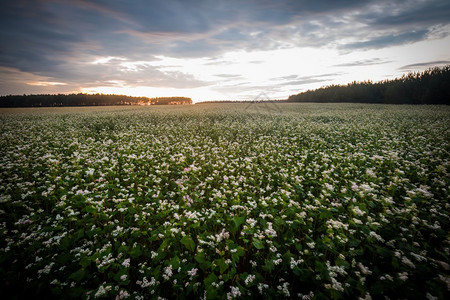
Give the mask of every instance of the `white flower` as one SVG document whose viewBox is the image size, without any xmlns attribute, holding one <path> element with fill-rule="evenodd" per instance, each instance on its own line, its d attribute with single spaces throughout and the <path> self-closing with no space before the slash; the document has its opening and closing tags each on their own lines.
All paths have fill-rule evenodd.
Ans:
<svg viewBox="0 0 450 300">
<path fill-rule="evenodd" d="M 360 261 L 358 264 L 358 266 L 363 274 L 365 275 L 369 275 L 372 274 L 372 271 L 361 263 Z"/>
<path fill-rule="evenodd" d="M 169 280 L 169 279 L 173 274 L 172 266 L 170 265 L 168 266 L 164 269 L 164 271 L 163 278 L 167 280 Z"/>
<path fill-rule="evenodd" d="M 87 176 L 92 176 L 94 173 L 95 169 L 91 168 L 87 168 L 89 169 L 85 171 L 87 172 L 85 172 Z"/>
<path fill-rule="evenodd" d="M 255 227 L 255 226 L 257 222 L 255 219 L 249 218 L 245 221 L 251 226 L 249 227 Z"/>
<path fill-rule="evenodd" d="M 130 267 L 130 258 L 125 259 L 122 263 L 122 267 L 123 266 L 127 268 Z"/>
<path fill-rule="evenodd" d="M 197 273 L 198 269 L 196 268 L 192 268 L 191 270 L 187 272 L 190 277 L 191 281 L 192 279 Z"/>
<path fill-rule="evenodd" d="M 227 299 L 233 299 L 238 297 L 242 295 L 242 294 L 239 289 L 240 288 L 236 287 L 232 286 L 231 289 L 232 290 L 228 293 L 227 294 Z"/>
<path fill-rule="evenodd" d="M 344 289 L 341 283 L 336 280 L 336 279 L 332 277 L 330 278 L 332 283 L 330 284 L 324 284 L 325 288 L 330 289 L 337 290 L 335 291 L 343 292 L 344 290 Z"/>
<path fill-rule="evenodd" d="M 357 215 L 361 216 L 365 215 L 366 212 L 362 211 L 358 206 L 356 206 L 353 208 L 353 212 Z"/>
<path fill-rule="evenodd" d="M 379 235 L 373 231 L 372 230 L 369 234 L 369 236 L 370 236 L 381 242 L 382 242 L 386 241 Z"/>
<path fill-rule="evenodd" d="M 282 261 L 282 259 L 280 258 L 278 259 L 273 260 L 273 262 L 275 265 L 279 265 Z"/>
<path fill-rule="evenodd" d="M 248 285 L 250 284 L 255 280 L 256 276 L 254 275 L 248 275 L 245 280 L 245 284 Z"/>
<path fill-rule="evenodd" d="M 269 287 L 269 286 L 268 284 L 258 283 L 258 289 L 261 294 L 263 294 L 263 290 L 266 289 L 270 288 Z"/>
<path fill-rule="evenodd" d="M 98 289 L 94 296 L 97 298 L 101 297 L 111 290 L 112 288 L 113 287 L 109 286 L 104 287 L 102 284 Z"/>
<path fill-rule="evenodd" d="M 279 290 L 283 293 L 285 297 L 290 297 L 289 287 L 289 283 L 288 282 L 284 282 L 282 285 L 278 285 L 277 288 Z"/>
<path fill-rule="evenodd" d="M 406 265 L 411 268 L 415 268 L 415 265 L 411 262 L 413 261 L 409 260 L 406 256 L 403 256 L 402 259 L 402 263 L 404 263 Z"/>
<path fill-rule="evenodd" d="M 328 183 L 323 184 L 325 185 L 326 189 L 330 191 L 334 191 L 334 186 Z"/>
<path fill-rule="evenodd" d="M 125 299 L 129 297 L 130 296 L 128 292 L 124 290 L 120 290 L 119 294 L 116 298 L 116 300 Z"/>
<path fill-rule="evenodd" d="M 406 281 L 408 278 L 408 273 L 406 272 L 401 272 L 403 273 L 398 273 L 399 279 L 403 281 Z"/>
<path fill-rule="evenodd" d="M 438 276 L 440 280 L 446 284 L 447 286 L 447 290 L 449 290 L 450 292 L 450 278 L 442 275 L 440 273 Z"/>
<path fill-rule="evenodd" d="M 265 234 L 268 236 L 276 237 L 277 235 L 276 231 L 272 228 L 272 222 L 267 222 L 268 227 L 265 231 Z"/>
</svg>

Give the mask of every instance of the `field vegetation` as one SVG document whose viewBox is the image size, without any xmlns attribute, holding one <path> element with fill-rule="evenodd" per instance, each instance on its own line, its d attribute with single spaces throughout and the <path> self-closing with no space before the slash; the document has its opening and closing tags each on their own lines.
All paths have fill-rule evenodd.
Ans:
<svg viewBox="0 0 450 300">
<path fill-rule="evenodd" d="M 274 107 L 260 104 L 212 104 L 183 106 L 145 107 L 14 109 L 0 110 L 0 287 L 1 298 L 116 299 L 260 298 L 333 299 L 448 299 L 450 287 L 450 202 L 450 108 L 446 106 L 406 106 L 350 104 L 285 104 Z"/>
</svg>

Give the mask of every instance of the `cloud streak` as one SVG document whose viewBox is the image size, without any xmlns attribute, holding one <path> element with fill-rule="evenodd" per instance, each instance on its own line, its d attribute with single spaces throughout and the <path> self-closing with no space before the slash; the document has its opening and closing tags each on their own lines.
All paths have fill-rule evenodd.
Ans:
<svg viewBox="0 0 450 300">
<path fill-rule="evenodd" d="M 390 61 L 385 60 L 378 58 L 369 58 L 371 59 L 367 59 L 359 60 L 347 63 L 343 63 L 334 65 L 336 67 L 346 67 L 365 66 L 376 65 L 389 63 Z"/>
<path fill-rule="evenodd" d="M 419 63 L 412 64 L 403 66 L 398 69 L 402 70 L 412 70 L 416 69 L 427 68 L 435 66 L 440 66 L 450 64 L 450 60 L 445 60 L 441 61 L 434 61 Z"/>
</svg>

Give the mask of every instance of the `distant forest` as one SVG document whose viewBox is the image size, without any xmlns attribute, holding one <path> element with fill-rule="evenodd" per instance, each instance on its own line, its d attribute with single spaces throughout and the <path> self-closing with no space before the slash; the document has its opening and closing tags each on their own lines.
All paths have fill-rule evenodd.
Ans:
<svg viewBox="0 0 450 300">
<path fill-rule="evenodd" d="M 365 103 L 408 104 L 443 104 L 450 105 L 450 65 L 432 68 L 423 72 L 411 73 L 396 79 L 376 82 L 368 81 L 359 82 L 355 81 L 346 85 L 331 85 L 289 96 L 287 100 L 279 100 L 274 102 L 342 102 Z M 0 107 L 49 107 L 72 106 L 101 106 L 124 105 L 163 105 L 192 104 L 192 99 L 185 97 L 159 97 L 155 98 L 141 97 L 135 97 L 123 95 L 87 94 L 62 94 L 52 95 L 48 94 L 34 95 L 18 95 L 0 96 Z M 235 103 L 248 101 L 208 101 L 202 103 L 221 103 L 226 102 Z"/>
<path fill-rule="evenodd" d="M 355 82 L 345 85 L 332 85 L 290 96 L 287 102 L 346 102 L 369 103 L 404 104 L 450 104 L 450 65 L 441 68 L 437 67 L 429 69 L 423 72 L 405 74 L 400 78 L 392 80 L 386 80 L 374 83 L 370 81 L 359 82 Z"/>
<path fill-rule="evenodd" d="M 184 97 L 160 97 L 156 98 L 140 97 L 134 97 L 123 95 L 90 94 L 89 94 L 64 94 L 52 95 L 48 94 L 34 95 L 18 95 L 0 96 L 0 107 L 50 107 L 73 106 L 101 106 L 124 105 L 167 105 L 192 104 L 192 99 Z"/>
</svg>

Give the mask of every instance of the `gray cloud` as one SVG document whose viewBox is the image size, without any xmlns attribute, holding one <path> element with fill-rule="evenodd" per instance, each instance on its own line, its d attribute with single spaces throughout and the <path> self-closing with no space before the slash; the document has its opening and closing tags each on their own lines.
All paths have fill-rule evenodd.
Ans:
<svg viewBox="0 0 450 300">
<path fill-rule="evenodd" d="M 292 75 L 288 75 L 279 77 L 271 78 L 274 80 L 290 80 L 295 79 L 299 77 L 299 76 L 294 74 Z"/>
<path fill-rule="evenodd" d="M 312 83 L 323 82 L 328 81 L 328 79 L 310 78 L 306 78 L 304 79 L 296 80 L 284 82 L 281 83 L 281 85 L 291 85 L 298 86 Z"/>
<path fill-rule="evenodd" d="M 243 85 L 236 85 L 232 84 L 232 85 L 219 86 L 212 89 L 226 95 L 231 95 L 240 94 L 240 99 L 251 100 L 258 96 L 263 91 L 269 98 L 273 98 L 273 95 L 279 92 L 281 88 L 280 85 L 275 84 L 271 85 L 264 84 L 258 85 L 247 84 Z"/>
<path fill-rule="evenodd" d="M 415 26 L 429 26 L 439 24 L 449 24 L 450 1 L 430 0 L 432 1 L 411 1 L 403 6 L 399 5 L 395 5 L 395 3 L 385 3 L 386 7 L 377 14 L 370 16 L 370 13 L 364 16 L 367 18 L 370 25 L 380 27 L 386 27 L 401 26 L 406 27 Z"/>
<path fill-rule="evenodd" d="M 385 64 L 390 62 L 392 61 L 385 60 L 378 58 L 373 58 L 371 59 L 367 59 L 355 61 L 349 63 L 337 64 L 333 66 L 338 67 L 345 67 L 364 66 L 372 65 Z"/>
<path fill-rule="evenodd" d="M 341 73 L 328 73 L 330 74 L 325 74 L 306 76 L 299 76 L 293 77 L 292 75 L 290 76 L 278 77 L 282 80 L 281 81 L 280 85 L 287 86 L 299 86 L 307 84 L 322 82 L 328 81 L 332 79 L 335 76 L 341 75 Z"/>
<path fill-rule="evenodd" d="M 239 74 L 215 74 L 214 76 L 220 77 L 223 78 L 239 78 L 243 76 Z"/>
<path fill-rule="evenodd" d="M 178 71 L 166 71 L 154 66 L 146 64 L 140 64 L 132 66 L 128 66 L 122 63 L 127 63 L 127 61 L 117 60 L 112 60 L 105 64 L 87 65 L 81 65 L 71 73 L 74 75 L 78 75 L 82 74 L 82 76 L 74 76 L 70 82 L 75 84 L 76 83 L 83 86 L 91 86 L 108 85 L 108 82 L 126 82 L 127 86 L 135 87 L 140 86 L 183 88 L 192 88 L 210 85 L 211 83 L 196 79 L 192 74 L 183 73 Z"/>
<path fill-rule="evenodd" d="M 324 82 L 330 80 L 334 76 L 342 75 L 342 73 L 329 73 L 325 74 L 321 74 L 309 76 L 305 76 L 291 75 L 272 78 L 270 79 L 271 83 L 257 84 L 249 82 L 232 82 L 222 85 L 213 87 L 214 90 L 224 94 L 241 94 L 241 99 L 252 100 L 259 94 L 263 92 L 268 95 L 269 98 L 281 98 L 279 97 L 273 97 L 284 90 L 289 86 L 293 86 L 292 91 L 298 92 L 301 86 L 314 83 Z"/>
<path fill-rule="evenodd" d="M 447 36 L 450 22 L 450 3 L 446 0 L 412 1 L 406 2 L 365 0 L 290 1 L 248 0 L 176 0 L 170 1 L 148 0 L 121 1 L 117 0 L 82 0 L 78 1 L 62 0 L 18 0 L 14 1 L 2 1 L 0 5 L 0 67 L 15 68 L 16 70 L 75 84 L 104 83 L 111 80 L 122 80 L 132 84 L 144 83 L 153 86 L 188 87 L 204 86 L 212 83 L 200 81 L 191 75 L 164 71 L 160 68 L 145 66 L 133 73 L 120 69 L 120 64 L 112 62 L 108 65 L 91 65 L 89 61 L 101 56 L 123 57 L 131 61 L 152 61 L 159 55 L 178 57 L 217 57 L 230 50 L 265 50 L 294 47 L 337 47 L 343 50 L 366 49 L 376 49 Z M 286 78 L 284 83 L 301 84 L 310 80 L 322 80 L 318 78 Z M 384 62 L 368 60 L 345 64 L 339 66 L 368 65 Z M 218 59 L 209 61 L 206 65 L 221 65 L 229 63 Z"/>
<path fill-rule="evenodd" d="M 278 77 L 271 78 L 271 80 L 276 81 L 282 81 L 286 82 L 287 79 L 289 81 L 287 82 L 294 81 L 299 81 L 299 82 L 303 81 L 307 82 L 308 81 L 314 80 L 314 82 L 323 81 L 324 79 L 327 80 L 331 77 L 342 75 L 342 73 L 327 73 L 325 74 L 320 74 L 316 75 L 304 76 L 295 75 L 295 74 Z"/>
<path fill-rule="evenodd" d="M 403 66 L 398 69 L 401 70 L 406 70 L 408 71 L 414 69 L 419 69 L 432 67 L 441 65 L 445 65 L 450 64 L 450 60 L 443 60 L 439 61 L 434 61 L 419 63 L 412 64 Z"/>
<path fill-rule="evenodd" d="M 411 43 L 423 40 L 427 37 L 428 30 L 419 30 L 398 34 L 390 34 L 372 38 L 364 41 L 346 44 L 343 48 L 350 49 L 359 49 L 368 48 L 377 49 L 390 46 Z"/>
</svg>

